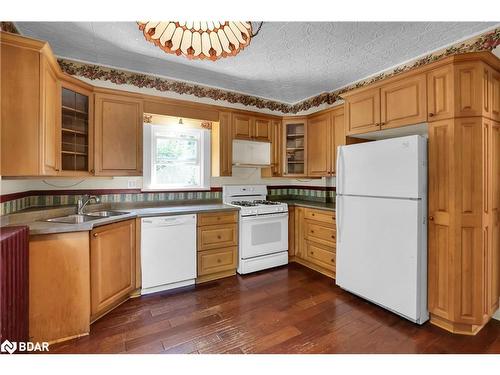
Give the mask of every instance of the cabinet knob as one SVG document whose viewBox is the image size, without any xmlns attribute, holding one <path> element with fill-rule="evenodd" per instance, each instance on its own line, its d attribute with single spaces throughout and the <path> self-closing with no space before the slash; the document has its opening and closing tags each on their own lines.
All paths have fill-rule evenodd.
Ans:
<svg viewBox="0 0 500 375">
<path fill-rule="evenodd" d="M 309 232 L 313 234 L 314 232 L 314 230 L 312 230 Z"/>
<path fill-rule="evenodd" d="M 434 221 L 434 217 L 433 216 L 429 216 L 429 219 L 430 221 Z"/>
<path fill-rule="evenodd" d="M 330 238 L 335 239 L 335 236 L 333 235 L 330 236 L 332 237 Z"/>
<path fill-rule="evenodd" d="M 221 239 L 221 235 L 218 235 L 217 238 L 220 239 Z"/>
<path fill-rule="evenodd" d="M 217 263 L 221 263 L 221 259 L 219 257 L 217 260 Z"/>
<path fill-rule="evenodd" d="M 334 259 L 332 257 L 331 262 L 334 263 Z"/>
<path fill-rule="evenodd" d="M 98 234 L 96 233 L 93 234 L 94 237 L 98 237 Z"/>
<path fill-rule="evenodd" d="M 91 173 L 95 173 L 95 170 L 93 169 L 90 170 Z"/>
<path fill-rule="evenodd" d="M 380 125 L 383 126 L 385 125 L 385 122 L 381 122 Z"/>
<path fill-rule="evenodd" d="M 315 216 L 315 213 L 312 213 L 312 216 Z"/>
<path fill-rule="evenodd" d="M 429 117 L 433 117 L 435 114 L 431 112 L 427 115 L 429 115 Z"/>
<path fill-rule="evenodd" d="M 312 255 L 314 255 L 314 252 L 312 251 L 309 253 Z"/>
<path fill-rule="evenodd" d="M 59 168 L 55 168 L 55 171 L 59 172 L 61 170 Z"/>
</svg>

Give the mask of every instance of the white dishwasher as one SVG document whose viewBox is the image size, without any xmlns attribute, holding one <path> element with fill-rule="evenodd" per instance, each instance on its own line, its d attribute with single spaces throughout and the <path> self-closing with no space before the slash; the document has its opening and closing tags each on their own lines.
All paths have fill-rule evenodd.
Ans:
<svg viewBox="0 0 500 375">
<path fill-rule="evenodd" d="M 196 214 L 189 215 L 182 215 L 142 218 L 141 223 L 141 260 L 142 282 L 142 295 L 194 284 L 196 277 Z"/>
</svg>

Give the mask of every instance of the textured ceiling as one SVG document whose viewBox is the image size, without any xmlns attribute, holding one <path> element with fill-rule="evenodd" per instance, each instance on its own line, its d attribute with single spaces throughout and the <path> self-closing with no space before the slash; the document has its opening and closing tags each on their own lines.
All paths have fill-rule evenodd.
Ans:
<svg viewBox="0 0 500 375">
<path fill-rule="evenodd" d="M 294 103 L 323 92 L 333 90 L 431 51 L 495 27 L 496 23 L 456 22 L 266 22 L 248 47 L 235 57 L 213 61 L 190 61 L 186 58 L 168 54 L 146 41 L 134 22 L 78 22 L 74 23 L 56 22 L 16 22 L 21 34 L 48 41 L 57 56 L 130 70 L 165 76 L 172 78 L 236 91 L 289 103 Z"/>
</svg>

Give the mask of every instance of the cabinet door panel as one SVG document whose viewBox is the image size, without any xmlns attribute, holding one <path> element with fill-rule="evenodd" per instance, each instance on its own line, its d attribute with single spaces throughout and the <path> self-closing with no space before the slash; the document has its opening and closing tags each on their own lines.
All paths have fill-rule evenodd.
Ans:
<svg viewBox="0 0 500 375">
<path fill-rule="evenodd" d="M 428 73 L 427 78 L 427 88 L 428 96 L 427 94 L 428 112 L 428 121 L 436 121 L 453 117 L 453 70 L 452 66 L 445 66 L 445 67 L 434 70 Z"/>
<path fill-rule="evenodd" d="M 424 122 L 427 120 L 426 81 L 426 75 L 422 74 L 412 78 L 409 78 L 382 86 L 381 91 L 381 112 L 382 128 L 391 128 Z"/>
<path fill-rule="evenodd" d="M 379 130 L 380 128 L 380 91 L 378 87 L 374 89 L 370 89 L 346 98 L 346 102 L 345 107 L 346 111 L 347 131 L 348 135 L 364 133 Z"/>
<path fill-rule="evenodd" d="M 198 277 L 216 273 L 235 269 L 237 265 L 237 256 L 236 258 L 237 251 L 237 247 L 231 247 L 227 248 L 224 248 L 209 250 L 198 252 Z"/>
<path fill-rule="evenodd" d="M 271 120 L 266 119 L 256 118 L 254 124 L 254 135 L 253 135 L 255 140 L 271 142 Z"/>
<path fill-rule="evenodd" d="M 330 115 L 328 114 L 309 119 L 308 123 L 307 146 L 308 152 L 307 157 L 308 175 L 317 177 L 330 175 L 331 146 L 330 143 L 331 136 L 330 121 Z"/>
<path fill-rule="evenodd" d="M 233 114 L 233 138 L 237 139 L 250 140 L 253 136 L 253 131 L 252 127 L 254 126 L 253 120 L 250 116 L 241 114 Z"/>
<path fill-rule="evenodd" d="M 500 121 L 500 73 L 496 71 L 492 71 L 490 78 L 490 91 L 491 91 L 490 95 L 491 105 L 490 104 L 491 112 L 491 118 L 496 121 Z"/>
<path fill-rule="evenodd" d="M 41 62 L 41 85 L 43 92 L 41 96 L 41 138 L 41 148 L 42 152 L 41 159 L 42 160 L 41 173 L 45 175 L 57 175 L 60 169 L 60 139 L 61 135 L 60 130 L 61 122 L 61 117 L 60 113 L 61 103 L 60 96 L 61 86 L 56 74 L 48 64 L 46 60 L 42 57 Z"/>
<path fill-rule="evenodd" d="M 333 113 L 332 118 L 332 143 L 333 147 L 331 155 L 331 171 L 333 175 L 336 173 L 336 167 L 337 153 L 338 147 L 346 144 L 345 127 L 345 119 L 343 111 L 339 113 Z"/>
<path fill-rule="evenodd" d="M 96 94 L 95 121 L 95 167 L 96 175 L 142 175 L 142 141 L 143 107 L 142 100 L 114 95 L 102 94 Z"/>
<path fill-rule="evenodd" d="M 91 266 L 91 314 L 93 319 L 101 315 L 121 302 L 126 299 L 135 287 L 135 220 L 128 220 L 121 222 L 100 227 L 91 231 L 91 258 L 90 262 Z"/>
<path fill-rule="evenodd" d="M 305 256 L 306 254 L 306 260 L 316 265 L 324 268 L 331 272 L 335 272 L 336 255 L 332 248 L 307 240 L 305 241 L 306 249 Z"/>
<path fill-rule="evenodd" d="M 482 78 L 480 66 L 477 64 L 463 64 L 455 66 L 455 112 L 457 117 L 481 116 L 482 112 L 482 108 L 481 104 L 482 100 Z"/>
<path fill-rule="evenodd" d="M 450 220 L 453 210 L 453 195 L 450 168 L 453 157 L 453 144 L 454 124 L 453 120 L 436 121 L 429 124 L 429 227 L 428 256 L 428 276 L 429 284 L 428 289 L 429 309 L 431 313 L 446 319 L 451 318 L 450 314 L 453 289 L 453 284 L 450 279 L 450 264 L 453 254 L 454 238 Z"/>
<path fill-rule="evenodd" d="M 232 176 L 232 133 L 231 112 L 219 112 L 219 122 L 212 125 L 211 138 L 211 152 L 212 176 L 216 177 L 223 176 Z"/>
</svg>

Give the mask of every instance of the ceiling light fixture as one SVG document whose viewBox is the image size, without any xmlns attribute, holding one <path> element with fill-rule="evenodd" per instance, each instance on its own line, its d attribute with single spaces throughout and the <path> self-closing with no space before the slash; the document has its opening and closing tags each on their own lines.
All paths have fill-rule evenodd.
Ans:
<svg viewBox="0 0 500 375">
<path fill-rule="evenodd" d="M 173 21 L 148 21 L 144 22 L 138 22 L 139 28 L 143 32 L 145 39 L 153 43 L 164 51 L 168 53 L 185 56 L 189 59 L 209 59 L 214 61 L 224 57 L 234 56 L 247 46 L 248 46 L 252 38 L 258 34 L 262 25 L 262 21 L 259 25 L 257 31 L 253 33 L 251 22 L 229 21 L 181 21 L 177 22 Z"/>
</svg>

